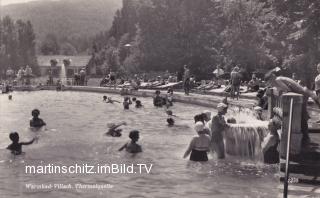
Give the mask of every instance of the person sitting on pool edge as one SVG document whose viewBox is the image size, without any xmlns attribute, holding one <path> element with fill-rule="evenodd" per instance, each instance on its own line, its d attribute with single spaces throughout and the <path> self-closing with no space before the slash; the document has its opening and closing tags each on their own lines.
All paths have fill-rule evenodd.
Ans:
<svg viewBox="0 0 320 198">
<path fill-rule="evenodd" d="M 209 151 L 210 141 L 210 137 L 205 133 L 204 128 L 204 124 L 200 121 L 195 124 L 195 130 L 198 134 L 198 136 L 193 138 L 190 143 L 189 146 L 184 155 L 183 158 L 185 158 L 190 155 L 190 160 L 193 161 L 208 161 L 207 151 L 208 153 Z"/>
<path fill-rule="evenodd" d="M 142 152 L 142 149 L 140 145 L 136 143 L 139 139 L 139 131 L 135 130 L 134 130 L 130 132 L 129 137 L 131 140 L 131 142 L 129 142 L 122 146 L 119 150 L 119 151 L 123 151 L 121 150 L 126 149 L 127 152 L 132 153 L 137 153 Z"/>
<path fill-rule="evenodd" d="M 131 97 L 126 96 L 125 98 L 124 96 L 124 100 L 123 105 L 125 110 L 128 110 L 130 105 L 132 104 L 132 102 L 130 98 Z"/>
<path fill-rule="evenodd" d="M 33 138 L 31 141 L 27 142 L 19 142 L 19 134 L 17 132 L 14 132 L 10 133 L 9 137 L 12 142 L 7 148 L 7 149 L 11 151 L 11 153 L 15 155 L 19 155 L 22 154 L 22 145 L 29 145 L 33 143 L 36 139 L 37 138 Z"/>
<path fill-rule="evenodd" d="M 109 124 L 108 123 L 109 130 L 108 128 L 108 132 L 105 133 L 105 135 L 115 137 L 119 137 L 123 134 L 121 134 L 122 129 L 116 129 L 119 127 L 123 125 L 126 125 L 126 122 L 122 122 L 118 124 L 113 123 Z"/>
<path fill-rule="evenodd" d="M 223 134 L 224 130 L 228 127 L 228 125 L 225 120 L 224 116 L 227 112 L 228 107 L 227 105 L 223 103 L 219 103 L 217 106 L 218 114 L 213 117 L 212 119 L 211 128 L 211 132 L 212 136 L 211 137 L 211 150 L 214 152 L 216 152 L 218 160 L 219 159 L 224 159 L 225 157 L 225 151 L 223 138 Z"/>
<path fill-rule="evenodd" d="M 39 119 L 40 111 L 37 109 L 32 110 L 32 113 L 31 113 L 33 117 L 30 121 L 30 127 L 38 128 L 42 128 L 41 127 L 46 125 L 46 124 L 40 117 Z"/>
<path fill-rule="evenodd" d="M 317 96 L 314 92 L 310 90 L 306 87 L 301 86 L 301 85 L 292 79 L 287 77 L 281 76 L 277 76 L 276 74 L 277 68 L 275 68 L 267 73 L 265 76 L 265 79 L 269 85 L 276 88 L 276 89 L 285 93 L 287 92 L 291 92 L 303 95 L 302 109 L 301 116 L 301 130 L 302 136 L 301 145 L 303 148 L 307 148 L 311 145 L 316 143 L 311 142 L 309 134 L 308 125 L 308 121 L 310 118 L 307 108 L 308 99 L 310 96 L 319 107 L 320 109 L 320 97 Z"/>
</svg>

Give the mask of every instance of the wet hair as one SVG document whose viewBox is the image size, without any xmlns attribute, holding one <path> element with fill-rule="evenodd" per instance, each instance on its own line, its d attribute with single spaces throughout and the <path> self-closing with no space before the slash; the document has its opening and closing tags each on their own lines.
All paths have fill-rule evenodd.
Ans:
<svg viewBox="0 0 320 198">
<path fill-rule="evenodd" d="M 266 89 L 259 89 L 256 96 L 259 98 L 262 98 L 264 95 L 266 91 Z"/>
<path fill-rule="evenodd" d="M 236 119 L 234 118 L 228 118 L 227 121 L 227 123 L 236 124 Z"/>
<path fill-rule="evenodd" d="M 194 119 L 195 123 L 200 121 L 200 122 L 204 123 L 204 119 L 205 121 L 204 116 L 207 116 L 205 114 L 201 113 L 202 114 L 198 114 L 194 116 Z"/>
<path fill-rule="evenodd" d="M 12 142 L 19 142 L 19 134 L 17 132 L 13 132 L 9 134 L 9 137 Z"/>
<path fill-rule="evenodd" d="M 132 130 L 131 132 L 130 130 L 129 137 L 129 138 L 133 140 L 134 139 L 138 139 L 139 137 L 139 131 L 137 130 Z"/>
<path fill-rule="evenodd" d="M 107 98 L 108 97 L 104 95 L 103 98 L 103 100 L 106 100 Z"/>
<path fill-rule="evenodd" d="M 38 109 L 33 109 L 35 110 L 32 110 L 31 114 L 34 118 L 35 117 L 40 115 L 40 111 Z"/>
<path fill-rule="evenodd" d="M 142 105 L 140 100 L 136 100 L 136 107 L 141 107 Z"/>
<path fill-rule="evenodd" d="M 169 118 L 168 117 L 167 122 L 169 126 L 173 126 L 175 122 L 173 118 Z"/>
<path fill-rule="evenodd" d="M 135 96 L 134 98 L 133 96 L 132 101 L 136 101 L 137 100 Z"/>
</svg>

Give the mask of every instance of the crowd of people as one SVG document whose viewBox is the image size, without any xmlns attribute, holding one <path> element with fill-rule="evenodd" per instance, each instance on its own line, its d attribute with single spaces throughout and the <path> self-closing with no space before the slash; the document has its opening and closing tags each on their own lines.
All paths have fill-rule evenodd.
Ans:
<svg viewBox="0 0 320 198">
<path fill-rule="evenodd" d="M 194 115 L 194 129 L 197 134 L 191 141 L 186 151 L 183 156 L 185 158 L 189 156 L 191 161 L 208 161 L 208 152 L 214 153 L 218 159 L 225 159 L 225 147 L 224 132 L 233 124 L 237 122 L 234 118 L 226 120 L 224 116 L 227 112 L 229 104 L 226 96 L 217 106 L 217 115 L 211 116 L 211 111 L 206 111 L 200 114 Z M 291 78 L 277 75 L 278 69 L 273 69 L 265 75 L 265 79 L 266 83 L 269 87 L 273 87 L 283 92 L 293 92 L 303 95 L 302 114 L 301 118 L 302 146 L 307 146 L 312 144 L 308 131 L 308 121 L 309 117 L 307 109 L 307 101 L 310 96 L 314 100 L 316 104 L 320 106 L 320 99 L 319 95 L 320 89 L 320 63 L 317 67 L 319 74 L 315 80 L 315 92 L 302 85 L 296 80 L 294 74 Z M 268 121 L 269 134 L 263 139 L 262 146 L 262 150 L 264 154 L 264 161 L 267 163 L 279 163 L 279 153 L 277 148 L 280 140 L 279 130 L 281 130 L 282 120 L 282 115 L 275 110 L 275 116 Z M 166 94 L 162 95 L 160 91 L 156 89 L 153 99 L 153 105 L 158 108 L 165 108 L 168 116 L 166 120 L 168 127 L 173 127 L 176 125 L 175 120 L 175 116 L 170 108 L 174 102 L 173 97 L 174 93 L 172 88 L 168 88 Z M 263 120 L 262 111 L 268 106 L 267 101 L 267 97 L 265 94 L 265 89 L 260 89 L 258 80 L 254 74 L 249 84 L 253 91 L 257 91 L 258 102 L 256 107 L 253 109 L 256 113 L 256 120 Z M 118 151 L 126 150 L 127 152 L 134 153 L 142 152 L 142 147 L 137 142 L 139 138 L 139 131 L 133 130 L 128 134 L 131 141 L 122 146 Z M 22 153 L 22 146 L 31 144 L 38 139 L 36 138 L 28 142 L 19 142 L 19 135 L 16 131 L 8 135 L 12 143 L 7 147 L 13 154 L 17 155 Z M 231 87 L 233 94 L 231 97 L 239 97 L 238 93 L 241 82 L 236 78 L 239 78 L 239 68 L 236 66 L 231 74 Z M 116 137 L 121 137 L 122 130 L 120 127 L 128 124 L 125 122 L 108 124 L 107 136 Z M 35 109 L 31 112 L 33 117 L 30 121 L 30 128 L 37 129 L 42 127 L 47 124 L 39 117 L 40 113 L 39 109 Z M 139 108 L 143 107 L 141 100 L 134 97 L 124 96 L 122 104 L 124 110 L 129 110 L 131 105 L 135 103 L 135 108 Z M 187 96 L 189 93 L 190 71 L 186 65 L 185 68 L 183 83 L 185 90 Z M 103 102 L 111 104 L 122 102 L 112 99 L 111 97 L 103 96 Z M 109 79 L 114 81 L 114 77 Z"/>
</svg>

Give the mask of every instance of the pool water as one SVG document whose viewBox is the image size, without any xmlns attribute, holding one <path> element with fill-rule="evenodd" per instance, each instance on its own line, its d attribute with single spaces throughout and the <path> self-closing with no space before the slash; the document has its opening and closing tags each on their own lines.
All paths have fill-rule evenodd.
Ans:
<svg viewBox="0 0 320 198">
<path fill-rule="evenodd" d="M 153 107 L 152 98 L 139 98 L 144 106 L 142 109 L 136 109 L 133 104 L 128 111 L 123 110 L 122 104 L 107 104 L 102 102 L 102 96 L 107 95 L 122 102 L 122 96 L 107 94 L 78 92 L 37 91 L 39 92 L 13 92 L 13 100 L 8 100 L 8 96 L 4 94 L 0 95 L 0 197 L 8 198 L 13 197 L 112 197 L 211 197 L 279 197 L 278 184 L 279 186 L 278 170 L 277 166 L 268 166 L 258 162 L 246 161 L 227 156 L 226 160 L 219 161 L 210 155 L 209 163 L 194 163 L 182 157 L 192 137 L 196 134 L 192 127 L 194 115 L 208 108 L 180 103 L 175 103 L 171 110 L 178 116 L 175 120 L 178 126 L 169 128 L 166 124 L 167 116 L 164 109 Z M 132 174 L 25 174 L 25 165 L 45 165 L 49 164 L 60 165 L 88 164 L 94 165 L 107 163 L 128 164 L 144 163 L 153 165 L 150 173 Z M 23 146 L 23 150 L 27 154 L 14 158 L 6 148 L 10 143 L 8 135 L 12 130 L 20 133 L 20 141 L 29 141 L 35 134 L 28 129 L 31 112 L 35 107 L 41 111 L 40 116 L 47 124 L 47 131 L 42 131 L 38 142 L 28 146 Z M 101 189 L 41 189 L 33 190 L 26 188 L 26 184 L 111 184 L 113 188 Z M 138 142 L 142 147 L 143 152 L 134 156 L 117 150 L 125 143 L 129 141 L 128 134 L 133 129 L 140 130 L 140 138 Z M 108 137 L 103 134 L 107 131 L 107 123 L 126 121 L 128 126 L 122 126 L 122 137 L 118 138 Z M 216 109 L 210 109 L 215 115 Z"/>
</svg>

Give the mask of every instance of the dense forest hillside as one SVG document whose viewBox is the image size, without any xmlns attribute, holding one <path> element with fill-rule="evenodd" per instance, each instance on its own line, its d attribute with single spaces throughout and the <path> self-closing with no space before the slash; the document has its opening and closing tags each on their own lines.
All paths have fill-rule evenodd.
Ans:
<svg viewBox="0 0 320 198">
<path fill-rule="evenodd" d="M 8 15 L 15 20 L 19 19 L 30 20 L 34 28 L 37 40 L 41 41 L 49 34 L 55 34 L 57 38 L 93 36 L 101 31 L 104 31 L 110 28 L 116 10 L 121 8 L 122 4 L 122 0 L 65 0 L 61 1 L 37 1 L 26 3 L 8 5 L 3 7 L 3 16 Z"/>
</svg>

